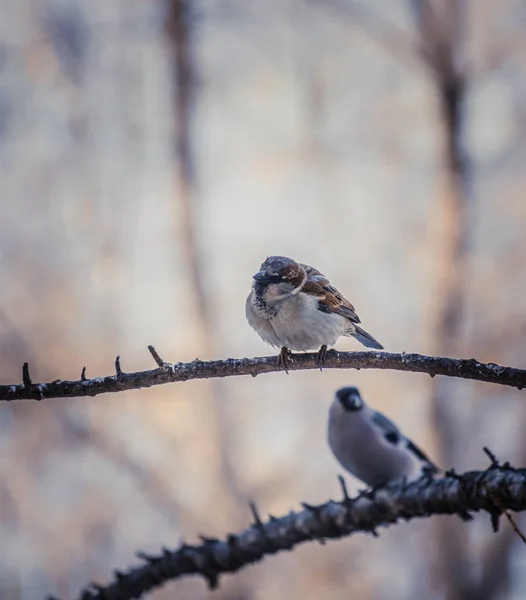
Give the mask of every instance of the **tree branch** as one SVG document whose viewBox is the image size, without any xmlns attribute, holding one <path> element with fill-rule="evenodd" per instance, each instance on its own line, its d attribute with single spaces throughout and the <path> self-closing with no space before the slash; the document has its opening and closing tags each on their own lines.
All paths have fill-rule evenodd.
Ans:
<svg viewBox="0 0 526 600">
<path fill-rule="evenodd" d="M 138 557 L 147 563 L 126 572 L 115 572 L 115 580 L 107 586 L 92 584 L 79 595 L 80 600 L 125 600 L 136 598 L 168 581 L 185 575 L 198 574 L 206 580 L 210 588 L 217 588 L 221 574 L 234 572 L 271 554 L 290 549 L 302 542 L 338 538 L 358 532 L 377 534 L 375 528 L 397 523 L 400 518 L 406 520 L 438 514 L 457 514 L 462 512 L 483 510 L 494 516 L 496 501 L 503 509 L 526 510 L 526 470 L 505 466 L 491 466 L 485 471 L 474 471 L 459 475 L 449 471 L 442 479 L 424 478 L 412 484 L 399 483 L 383 488 L 363 492 L 354 498 L 350 498 L 342 484 L 343 500 L 328 502 L 318 506 L 303 505 L 305 510 L 279 518 L 272 517 L 266 522 L 262 521 L 254 505 L 250 505 L 255 523 L 238 535 L 229 534 L 225 540 L 201 537 L 203 543 L 196 545 L 183 544 L 175 551 L 163 549 L 162 554 L 155 556 L 138 553 Z"/>
<path fill-rule="evenodd" d="M 204 379 L 246 375 L 256 375 L 281 371 L 277 356 L 206 361 L 196 360 L 189 363 L 164 363 L 153 347 L 148 347 L 158 364 L 164 365 L 156 369 L 125 374 L 120 368 L 120 361 L 116 360 L 116 375 L 85 379 L 85 368 L 80 380 L 74 381 L 57 380 L 49 383 L 34 383 L 27 378 L 28 368 L 24 363 L 24 383 L 16 385 L 0 385 L 0 401 L 92 396 L 196 379 Z M 481 363 L 474 359 L 457 359 L 425 356 L 418 354 L 395 354 L 384 352 L 342 352 L 328 350 L 323 369 L 379 369 L 426 373 L 433 377 L 439 375 L 489 382 L 523 389 L 526 385 L 526 370 L 502 366 L 492 363 Z M 318 369 L 317 354 L 313 353 L 291 354 L 289 371 Z"/>
</svg>

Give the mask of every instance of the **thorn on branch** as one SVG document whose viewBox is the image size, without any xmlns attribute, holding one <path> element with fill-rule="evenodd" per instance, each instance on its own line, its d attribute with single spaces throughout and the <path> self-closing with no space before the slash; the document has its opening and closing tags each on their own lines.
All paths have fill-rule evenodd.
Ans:
<svg viewBox="0 0 526 600">
<path fill-rule="evenodd" d="M 254 526 L 263 531 L 264 528 L 263 523 L 256 505 L 252 500 L 250 503 L 249 501 L 249 505 L 254 521 Z"/>
<path fill-rule="evenodd" d="M 487 455 L 490 460 L 491 463 L 490 468 L 498 468 L 500 465 L 498 460 L 495 455 L 488 447 L 484 446 L 483 449 L 484 453 Z"/>
<path fill-rule="evenodd" d="M 501 511 L 498 509 L 494 508 L 490 510 L 489 509 L 490 518 L 492 529 L 494 533 L 498 533 L 500 529 L 500 525 Z"/>
<path fill-rule="evenodd" d="M 498 532 L 500 524 L 500 518 L 502 514 L 504 514 L 518 537 L 526 544 L 526 537 L 519 528 L 509 510 L 504 509 L 498 499 L 483 485 L 483 487 L 491 501 L 495 507 L 495 510 L 489 512 L 490 514 L 493 531 Z M 483 450 L 489 458 L 491 462 L 490 468 L 499 468 L 501 466 L 496 456 L 488 447 L 484 447 Z M 509 463 L 505 463 L 504 468 L 509 468 Z"/>
<path fill-rule="evenodd" d="M 198 536 L 202 541 L 203 543 L 208 545 L 218 543 L 219 541 L 217 538 L 204 536 L 205 535 L 200 535 Z"/>
<path fill-rule="evenodd" d="M 161 358 L 156 350 L 153 345 L 148 345 L 148 349 L 154 360 L 159 368 L 165 368 L 168 364 Z"/>
<path fill-rule="evenodd" d="M 301 505 L 304 509 L 313 513 L 315 517 L 319 522 L 320 519 L 320 515 L 322 507 L 323 506 L 318 506 L 312 505 L 302 502 Z"/>
<path fill-rule="evenodd" d="M 29 367 L 28 362 L 23 363 L 22 375 L 22 379 L 24 386 L 29 387 L 33 386 L 32 385 L 32 381 L 30 377 L 29 371 Z"/>
<path fill-rule="evenodd" d="M 82 369 L 81 376 L 81 381 L 87 381 L 86 374 L 86 368 L 85 365 Z"/>
<path fill-rule="evenodd" d="M 254 522 L 252 526 L 256 528 L 260 533 L 260 534 L 265 541 L 269 548 L 272 548 L 272 551 L 277 551 L 278 547 L 273 539 L 268 534 L 266 530 L 256 505 L 252 500 L 249 505 L 253 518 Z M 270 516 L 270 521 L 275 521 L 276 517 Z"/>
<path fill-rule="evenodd" d="M 522 532 L 516 523 L 513 517 L 509 511 L 505 509 L 504 513 L 510 524 L 515 532 L 522 541 L 525 545 L 526 543 L 526 537 Z"/>
<path fill-rule="evenodd" d="M 444 475 L 447 477 L 449 477 L 457 481 L 461 481 L 462 477 L 452 468 L 446 471 L 445 471 Z"/>
<path fill-rule="evenodd" d="M 157 556 L 147 554 L 146 552 L 141 551 L 137 551 L 135 554 L 139 559 L 144 561 L 150 564 L 157 562 L 159 560 Z"/>
<path fill-rule="evenodd" d="M 208 586 L 209 590 L 212 591 L 217 589 L 219 585 L 219 574 L 216 572 L 210 571 L 206 571 L 208 572 L 203 572 L 202 574 L 206 581 Z"/>
<path fill-rule="evenodd" d="M 339 475 L 338 478 L 342 492 L 343 496 L 343 502 L 344 502 L 346 506 L 351 502 L 351 499 L 348 493 L 348 492 L 345 481 L 342 475 Z"/>
<path fill-rule="evenodd" d="M 115 365 L 116 377 L 118 378 L 122 376 L 123 374 L 120 363 L 120 355 L 118 355 L 115 360 Z"/>
</svg>

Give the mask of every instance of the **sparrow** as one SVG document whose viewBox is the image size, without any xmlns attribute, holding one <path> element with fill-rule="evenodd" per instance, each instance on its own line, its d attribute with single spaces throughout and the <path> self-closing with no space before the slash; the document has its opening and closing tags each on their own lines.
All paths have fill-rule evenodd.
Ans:
<svg viewBox="0 0 526 600">
<path fill-rule="evenodd" d="M 304 351 L 318 349 L 318 364 L 322 367 L 328 346 L 334 346 L 340 336 L 352 336 L 367 347 L 382 350 L 383 346 L 368 333 L 359 326 L 360 320 L 353 305 L 335 288 L 323 274 L 311 266 L 297 262 L 290 258 L 281 256 L 270 256 L 262 264 L 259 271 L 253 276 L 253 285 L 246 301 L 246 317 L 250 325 L 264 341 L 277 348 L 281 348 L 278 362 L 286 370 L 290 350 Z"/>
<path fill-rule="evenodd" d="M 415 481 L 424 476 L 431 477 L 440 473 L 440 469 L 408 438 L 400 430 L 395 424 L 384 415 L 367 405 L 356 387 L 345 387 L 338 390 L 329 411 L 328 428 L 328 443 L 335 457 L 346 470 L 370 487 L 380 487 L 396 480 Z M 464 520 L 472 520 L 472 516 L 467 511 L 458 515 Z"/>
</svg>

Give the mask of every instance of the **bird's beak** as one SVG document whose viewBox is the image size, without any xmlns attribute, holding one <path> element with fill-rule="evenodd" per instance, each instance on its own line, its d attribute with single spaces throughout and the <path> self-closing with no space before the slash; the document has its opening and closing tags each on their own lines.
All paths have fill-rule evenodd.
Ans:
<svg viewBox="0 0 526 600">
<path fill-rule="evenodd" d="M 265 271 L 263 270 L 259 270 L 253 277 L 253 279 L 257 282 L 263 282 L 267 279 L 267 275 Z"/>
</svg>

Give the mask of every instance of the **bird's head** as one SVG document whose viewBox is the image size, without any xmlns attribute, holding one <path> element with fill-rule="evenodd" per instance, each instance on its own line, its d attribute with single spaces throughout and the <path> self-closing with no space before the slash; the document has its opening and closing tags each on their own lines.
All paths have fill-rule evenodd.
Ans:
<svg viewBox="0 0 526 600">
<path fill-rule="evenodd" d="M 350 387 L 345 387 L 338 390 L 335 395 L 337 400 L 340 404 L 343 409 L 348 412 L 355 412 L 361 410 L 364 406 L 364 402 L 359 391 L 357 387 L 349 386 Z"/>
<path fill-rule="evenodd" d="M 257 294 L 262 297 L 266 302 L 275 302 L 281 300 L 290 295 L 299 292 L 307 277 L 305 269 L 291 258 L 280 256 L 269 256 L 262 264 L 259 271 L 253 276 L 254 282 L 254 288 Z"/>
</svg>

